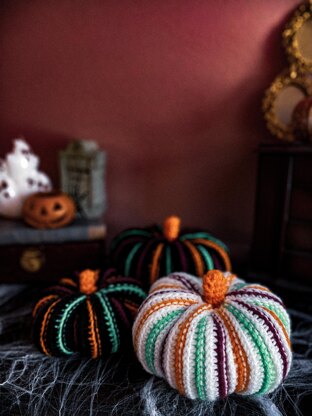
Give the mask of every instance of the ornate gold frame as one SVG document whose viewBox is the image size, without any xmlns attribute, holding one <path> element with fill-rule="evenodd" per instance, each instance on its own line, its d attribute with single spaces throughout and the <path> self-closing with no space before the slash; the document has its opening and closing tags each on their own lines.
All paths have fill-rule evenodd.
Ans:
<svg viewBox="0 0 312 416">
<path fill-rule="evenodd" d="M 262 109 L 264 113 L 264 117 L 268 128 L 272 134 L 278 137 L 279 139 L 291 142 L 295 140 L 293 132 L 292 125 L 286 125 L 280 122 L 276 115 L 275 108 L 276 100 L 281 90 L 289 85 L 293 85 L 297 86 L 305 92 L 306 96 L 312 95 L 312 82 L 307 75 L 298 73 L 293 67 L 292 69 L 283 71 L 280 75 L 278 75 L 269 88 L 266 90 L 262 105 Z"/>
<path fill-rule="evenodd" d="M 296 35 L 298 31 L 304 24 L 307 20 L 312 19 L 312 0 L 309 0 L 308 2 L 301 5 L 298 8 L 295 12 L 293 17 L 287 24 L 282 34 L 284 46 L 289 59 L 290 63 L 295 65 L 303 71 L 312 71 L 312 60 L 306 60 L 299 51 L 298 42 Z"/>
</svg>

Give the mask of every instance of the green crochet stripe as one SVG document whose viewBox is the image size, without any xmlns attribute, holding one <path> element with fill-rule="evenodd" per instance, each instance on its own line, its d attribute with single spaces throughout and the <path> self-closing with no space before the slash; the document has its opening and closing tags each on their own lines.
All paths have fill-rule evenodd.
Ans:
<svg viewBox="0 0 312 416">
<path fill-rule="evenodd" d="M 195 359 L 195 380 L 198 396 L 202 400 L 207 400 L 206 389 L 206 343 L 207 321 L 207 317 L 202 317 L 197 325 L 196 332 Z"/>
<path fill-rule="evenodd" d="M 114 239 L 111 243 L 111 250 L 114 250 L 120 241 L 125 238 L 133 236 L 146 237 L 150 237 L 151 235 L 151 233 L 150 232 L 138 229 L 133 229 L 126 231 L 122 232 L 116 237 Z"/>
<path fill-rule="evenodd" d="M 62 316 L 61 317 L 57 322 L 56 328 L 57 332 L 57 345 L 61 352 L 67 355 L 69 355 L 73 353 L 73 351 L 69 350 L 64 339 L 63 334 L 64 327 L 66 326 L 66 322 L 70 316 L 71 314 L 82 301 L 85 300 L 86 296 L 82 295 L 71 303 L 65 307 L 65 309 L 61 312 Z"/>
<path fill-rule="evenodd" d="M 117 351 L 119 347 L 119 331 L 116 322 L 115 318 L 114 313 L 109 302 L 108 298 L 100 292 L 96 292 L 95 295 L 98 297 L 103 308 L 103 316 L 107 326 L 108 330 L 108 332 L 112 347 L 111 352 L 113 353 Z"/>
<path fill-rule="evenodd" d="M 274 312 L 281 321 L 289 335 L 290 330 L 290 326 L 288 320 L 287 322 L 287 318 L 286 311 L 283 311 L 278 308 L 274 305 L 264 301 L 258 300 L 253 300 L 252 303 L 254 305 L 261 306 L 259 307 L 264 307 Z"/>
<path fill-rule="evenodd" d="M 117 283 L 119 284 L 109 285 L 105 288 L 100 290 L 99 292 L 100 292 L 104 295 L 114 293 L 118 293 L 122 292 L 129 293 L 133 293 L 137 295 L 143 299 L 145 299 L 147 295 L 143 290 L 135 285 L 124 283 Z"/>
<path fill-rule="evenodd" d="M 131 263 L 133 259 L 133 258 L 141 246 L 142 246 L 143 242 L 139 242 L 132 248 L 125 261 L 125 268 L 124 270 L 125 276 L 129 276 L 130 273 Z"/>
<path fill-rule="evenodd" d="M 197 248 L 200 252 L 205 261 L 207 269 L 207 270 L 211 270 L 214 269 L 214 264 L 212 259 L 206 248 L 200 245 L 198 245 Z"/>
<path fill-rule="evenodd" d="M 238 309 L 232 305 L 226 303 L 225 307 L 232 313 L 242 326 L 248 334 L 252 340 L 259 353 L 264 370 L 264 377 L 262 385 L 258 392 L 255 394 L 262 394 L 266 393 L 275 380 L 275 371 L 273 362 L 269 351 L 266 345 L 264 340 L 254 324 L 245 314 Z"/>
<path fill-rule="evenodd" d="M 244 287 L 249 285 L 247 284 L 249 283 L 237 283 L 233 285 L 232 285 L 230 290 L 233 291 L 239 290 Z"/>
<path fill-rule="evenodd" d="M 170 246 L 167 246 L 166 249 L 166 273 L 167 275 L 171 273 L 172 269 L 171 258 L 171 250 Z"/>
<path fill-rule="evenodd" d="M 178 318 L 185 310 L 184 307 L 182 310 L 178 310 L 170 312 L 165 316 L 157 321 L 153 326 L 148 335 L 145 346 L 145 356 L 146 362 L 148 367 L 152 373 L 158 375 L 156 372 L 154 359 L 155 353 L 156 342 L 159 335 L 170 323 Z"/>
<path fill-rule="evenodd" d="M 224 249 L 228 254 L 229 250 L 227 246 L 221 241 L 210 234 L 208 233 L 203 232 L 199 232 L 197 233 L 193 233 L 183 234 L 180 239 L 182 241 L 186 240 L 187 239 L 206 239 L 214 242 Z"/>
</svg>

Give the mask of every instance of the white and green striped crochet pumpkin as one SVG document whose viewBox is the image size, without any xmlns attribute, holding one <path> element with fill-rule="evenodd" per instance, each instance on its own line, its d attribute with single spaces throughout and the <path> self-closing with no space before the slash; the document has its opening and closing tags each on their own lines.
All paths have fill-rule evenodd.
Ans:
<svg viewBox="0 0 312 416">
<path fill-rule="evenodd" d="M 292 359 L 290 340 L 290 321 L 282 301 L 268 289 L 258 284 L 249 284 L 229 273 L 212 270 L 201 279 L 185 273 L 174 273 L 155 282 L 151 288 L 147 298 L 140 307 L 133 329 L 133 341 L 137 356 L 146 371 L 164 379 L 182 394 L 192 399 L 213 400 L 225 397 L 232 393 L 247 395 L 269 393 L 276 389 L 288 374 Z"/>
</svg>

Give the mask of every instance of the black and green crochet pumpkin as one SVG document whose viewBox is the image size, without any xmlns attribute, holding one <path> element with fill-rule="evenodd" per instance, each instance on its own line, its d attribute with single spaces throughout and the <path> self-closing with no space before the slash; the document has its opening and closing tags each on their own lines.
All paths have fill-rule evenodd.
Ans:
<svg viewBox="0 0 312 416">
<path fill-rule="evenodd" d="M 208 271 L 214 269 L 225 271 L 231 271 L 231 263 L 226 245 L 206 231 L 192 230 L 184 230 L 180 231 L 180 219 L 174 216 L 170 216 L 164 222 L 163 227 L 158 226 L 154 226 L 147 228 L 135 228 L 126 230 L 122 232 L 113 239 L 110 249 L 110 257 L 113 264 L 119 272 L 125 276 L 131 276 L 140 279 L 143 283 L 144 287 L 147 288 L 158 278 L 169 274 L 173 272 L 186 272 L 198 276 L 202 276 Z"/>
<path fill-rule="evenodd" d="M 61 279 L 58 284 L 45 290 L 43 297 L 38 301 L 33 311 L 33 334 L 34 342 L 43 353 L 54 356 L 69 356 L 76 353 L 94 358 L 101 356 L 106 356 L 119 350 L 123 344 L 130 345 L 132 324 L 138 308 L 146 296 L 137 280 L 127 277 L 117 276 L 115 269 L 109 269 L 100 276 L 98 271 L 84 270 L 78 277 Z"/>
</svg>

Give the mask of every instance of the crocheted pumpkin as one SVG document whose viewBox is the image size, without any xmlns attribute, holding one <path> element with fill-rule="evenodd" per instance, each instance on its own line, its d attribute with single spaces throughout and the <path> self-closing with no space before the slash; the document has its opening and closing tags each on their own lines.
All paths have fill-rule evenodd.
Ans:
<svg viewBox="0 0 312 416">
<path fill-rule="evenodd" d="M 147 298 L 141 306 L 133 327 L 133 342 L 138 359 L 148 372 L 163 378 L 182 394 L 192 399 L 213 400 L 235 393 L 246 395 L 267 393 L 273 391 L 284 379 L 289 371 L 292 357 L 290 342 L 290 321 L 282 301 L 268 289 L 258 284 L 249 284 L 228 273 L 213 270 L 208 272 L 202 280 L 186 273 L 175 273 L 160 279 L 154 283 Z"/>
<path fill-rule="evenodd" d="M 186 230 L 180 231 L 180 219 L 174 216 L 170 216 L 164 221 L 163 228 L 159 226 L 154 226 L 143 229 L 129 229 L 122 232 L 112 241 L 110 252 L 113 263 L 119 272 L 126 276 L 131 276 L 140 279 L 147 289 L 158 277 L 165 276 L 172 272 L 179 271 L 187 272 L 201 277 L 207 271 L 215 268 L 227 271 L 231 271 L 231 264 L 227 248 L 224 243 L 217 239 L 207 232 L 194 230 Z"/>
<path fill-rule="evenodd" d="M 77 352 L 84 356 L 90 356 L 94 358 L 116 352 L 125 338 L 130 335 L 134 316 L 140 304 L 146 296 L 136 280 L 117 276 L 115 270 L 109 269 L 100 277 L 98 271 L 86 270 L 80 273 L 79 278 L 64 278 L 56 285 L 47 289 L 44 295 L 37 303 L 33 311 L 33 332 L 34 342 L 45 355 L 61 356 L 68 356 Z"/>
</svg>

